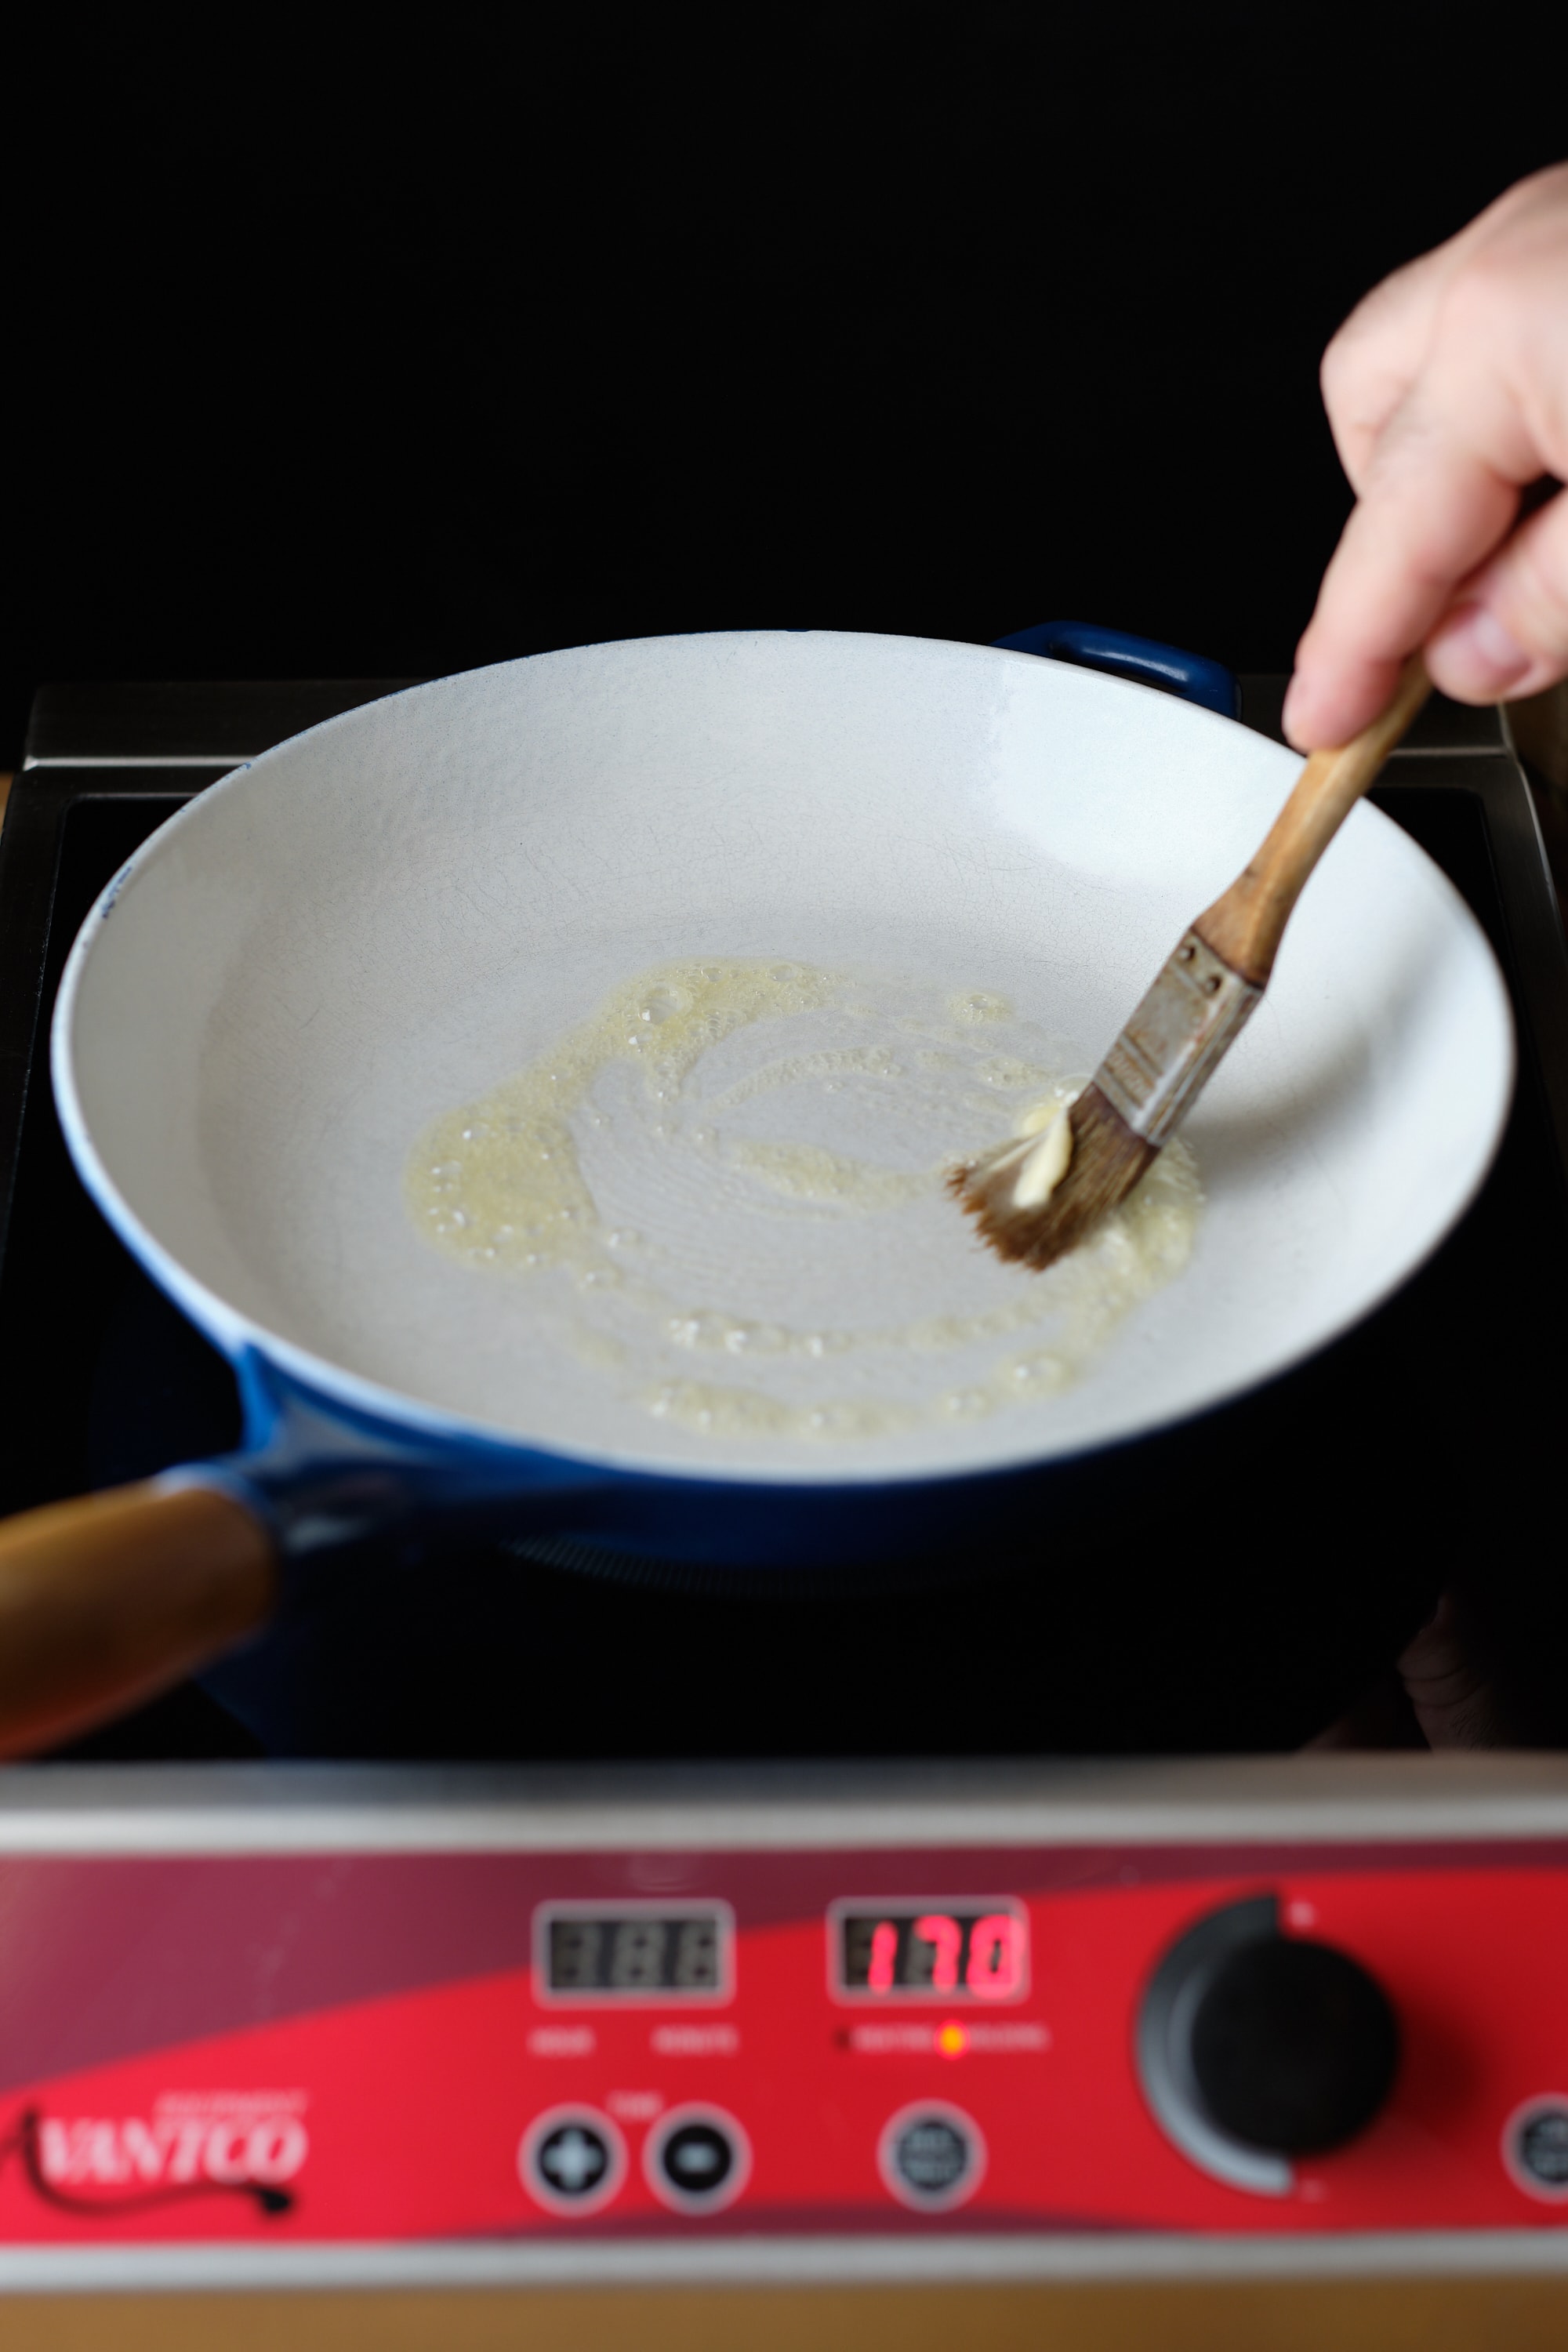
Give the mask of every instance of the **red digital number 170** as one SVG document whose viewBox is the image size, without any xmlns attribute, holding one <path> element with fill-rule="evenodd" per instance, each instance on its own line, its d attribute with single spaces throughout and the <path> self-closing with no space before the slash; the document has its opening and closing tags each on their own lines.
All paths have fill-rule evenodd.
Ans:
<svg viewBox="0 0 1568 2352">
<path fill-rule="evenodd" d="M 978 2000 L 997 2000 L 1010 1998 L 1019 1988 L 1022 1962 L 1022 1937 L 1018 1921 L 1008 1913 L 995 1913 L 974 1919 L 970 1932 L 968 1955 L 962 1979 L 966 1990 Z M 930 1983 L 934 1991 L 948 1992 L 957 1990 L 963 1937 L 959 1921 L 948 1915 L 927 1913 L 914 1921 L 915 1935 L 934 1948 Z M 873 1993 L 892 1990 L 898 1935 L 891 1923 L 881 1922 L 873 1932 L 868 1983 Z"/>
</svg>

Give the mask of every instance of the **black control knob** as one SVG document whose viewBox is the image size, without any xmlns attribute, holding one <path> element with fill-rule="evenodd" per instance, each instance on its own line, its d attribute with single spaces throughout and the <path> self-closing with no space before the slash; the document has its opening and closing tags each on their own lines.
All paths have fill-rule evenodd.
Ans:
<svg viewBox="0 0 1568 2352">
<path fill-rule="evenodd" d="M 1164 1952 L 1145 1990 L 1136 2031 L 1137 2064 L 1144 2095 L 1162 2130 L 1196 2167 L 1230 2185 L 1262 2196 L 1287 2196 L 1293 2185 L 1292 2158 L 1326 2152 L 1352 2137 L 1371 2120 L 1389 2093 L 1398 2065 L 1399 2038 L 1394 2010 L 1374 1978 L 1344 1953 L 1321 1943 L 1283 1936 L 1277 1896 L 1263 1894 L 1229 1904 L 1196 1921 Z"/>
<path fill-rule="evenodd" d="M 1364 2128 L 1385 2101 L 1394 2082 L 1399 2053 L 1398 2029 L 1390 2003 L 1372 1975 L 1345 1954 L 1321 1943 L 1272 1936 L 1239 1943 L 1219 1961 L 1199 1996 L 1192 2017 L 1190 2050 L 1193 2074 L 1204 2108 L 1218 2128 L 1249 2147 L 1285 2157 L 1319 2154 L 1341 2146 Z"/>
</svg>

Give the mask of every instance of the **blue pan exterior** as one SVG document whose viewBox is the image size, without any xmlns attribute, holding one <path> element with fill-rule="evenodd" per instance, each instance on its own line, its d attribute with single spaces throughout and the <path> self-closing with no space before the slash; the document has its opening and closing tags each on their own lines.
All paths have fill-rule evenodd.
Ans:
<svg viewBox="0 0 1568 2352">
<path fill-rule="evenodd" d="M 1239 689 L 1235 675 L 1218 662 L 1124 632 L 1069 620 L 1038 624 L 995 641 L 999 648 L 1063 659 L 1165 690 L 1228 719 L 1239 716 Z"/>
<path fill-rule="evenodd" d="M 533 1449 L 474 1439 L 414 1440 L 405 1425 L 354 1408 L 248 1350 L 237 1367 L 246 1407 L 247 1444 L 243 1452 L 180 1472 L 227 1488 L 273 1525 L 290 1580 L 310 1578 L 321 1557 L 351 1546 L 386 1541 L 425 1547 L 434 1538 L 508 1540 L 563 1534 L 626 1555 L 774 1573 L 823 1565 L 910 1559 L 971 1538 L 993 1541 L 1033 1506 L 1047 1484 L 1056 1496 L 1076 1465 L 1063 1463 L 956 1475 L 819 1485 L 626 1472 Z"/>
</svg>

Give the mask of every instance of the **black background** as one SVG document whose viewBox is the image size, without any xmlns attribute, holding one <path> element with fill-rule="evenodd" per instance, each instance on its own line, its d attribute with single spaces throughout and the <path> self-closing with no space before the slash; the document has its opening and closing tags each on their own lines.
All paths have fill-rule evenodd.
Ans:
<svg viewBox="0 0 1568 2352">
<path fill-rule="evenodd" d="M 361 47 L 331 51 L 307 20 L 230 13 L 160 30 L 135 15 L 103 27 L 58 14 L 11 52 L 4 223 L 9 352 L 0 765 L 16 761 L 30 691 L 40 678 L 426 674 L 585 639 L 732 625 L 813 625 L 984 638 L 1056 614 L 1118 623 L 1253 667 L 1285 667 L 1347 502 L 1317 399 L 1316 361 L 1338 318 L 1387 268 L 1451 232 L 1515 176 L 1568 152 L 1568 34 L 1562 11 L 1497 7 L 1074 9 L 1003 0 L 901 5 L 501 13 L 367 21 Z"/>
</svg>

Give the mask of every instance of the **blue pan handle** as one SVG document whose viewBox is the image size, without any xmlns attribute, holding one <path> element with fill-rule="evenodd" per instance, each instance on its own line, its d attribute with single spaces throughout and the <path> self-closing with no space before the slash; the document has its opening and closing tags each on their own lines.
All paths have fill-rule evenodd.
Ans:
<svg viewBox="0 0 1568 2352">
<path fill-rule="evenodd" d="M 289 1605 L 320 1558 L 349 1546 L 390 1538 L 417 1544 L 436 1527 L 458 1527 L 472 1535 L 498 1524 L 513 1536 L 557 1531 L 619 1489 L 641 1486 L 634 1476 L 518 1445 L 464 1437 L 422 1442 L 416 1433 L 312 1388 L 248 1347 L 234 1362 L 245 1415 L 245 1444 L 236 1454 L 164 1473 L 165 1483 L 204 1484 L 229 1494 L 267 1526 L 279 1556 L 284 1606 Z"/>
<path fill-rule="evenodd" d="M 1066 620 L 1042 623 L 993 641 L 999 648 L 1061 659 L 1159 688 L 1227 718 L 1239 717 L 1239 689 L 1234 674 L 1215 660 L 1119 630 Z"/>
</svg>

